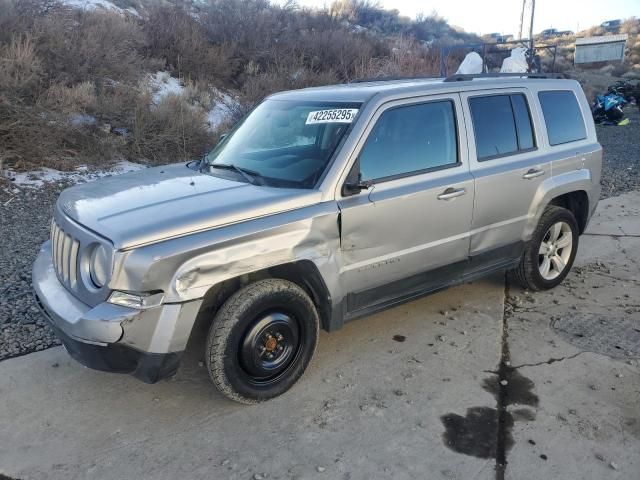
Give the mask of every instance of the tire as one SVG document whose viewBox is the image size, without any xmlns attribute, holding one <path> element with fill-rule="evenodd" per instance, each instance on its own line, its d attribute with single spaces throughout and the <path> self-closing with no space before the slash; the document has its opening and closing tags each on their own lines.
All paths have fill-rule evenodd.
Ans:
<svg viewBox="0 0 640 480">
<path fill-rule="evenodd" d="M 511 273 L 510 277 L 525 288 L 534 291 L 546 290 L 553 288 L 562 282 L 572 267 L 578 247 L 579 237 L 579 230 L 577 222 L 573 214 L 567 209 L 556 206 L 547 206 L 529 242 L 526 247 L 519 265 Z M 556 229 L 559 224 L 560 232 L 554 241 L 552 237 L 559 233 Z M 561 268 L 560 260 L 565 267 Z"/>
<path fill-rule="evenodd" d="M 317 344 L 319 331 L 319 319 L 314 303 L 303 289 L 289 281 L 278 279 L 265 279 L 245 286 L 230 297 L 216 314 L 208 334 L 205 356 L 207 369 L 214 384 L 229 399 L 246 404 L 258 403 L 278 396 L 290 389 L 303 374 L 310 362 Z"/>
</svg>

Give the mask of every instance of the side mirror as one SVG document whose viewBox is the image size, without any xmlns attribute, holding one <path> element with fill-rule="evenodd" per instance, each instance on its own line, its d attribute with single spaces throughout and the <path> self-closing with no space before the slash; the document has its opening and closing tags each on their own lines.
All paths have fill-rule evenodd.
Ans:
<svg viewBox="0 0 640 480">
<path fill-rule="evenodd" d="M 355 181 L 348 179 L 343 188 L 343 195 L 348 196 L 358 194 L 363 190 L 367 190 L 373 186 L 373 181 L 363 181 L 362 176 L 360 172 L 358 172 L 357 177 Z"/>
</svg>

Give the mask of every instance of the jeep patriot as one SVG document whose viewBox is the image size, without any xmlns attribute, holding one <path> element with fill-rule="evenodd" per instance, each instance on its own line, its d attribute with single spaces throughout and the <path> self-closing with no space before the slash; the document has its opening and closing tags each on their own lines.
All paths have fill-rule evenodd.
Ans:
<svg viewBox="0 0 640 480">
<path fill-rule="evenodd" d="M 314 353 L 320 328 L 333 332 L 350 320 L 504 269 L 530 291 L 558 286 L 571 269 L 580 239 L 599 200 L 602 155 L 587 101 L 578 82 L 516 73 L 512 75 L 458 75 L 444 79 L 385 80 L 305 89 L 272 94 L 234 127 L 201 161 L 157 167 L 71 187 L 60 194 L 52 219 L 50 240 L 43 244 L 33 268 L 33 284 L 38 303 L 71 356 L 90 368 L 130 374 L 151 383 L 176 373 L 197 317 L 210 325 L 204 355 L 211 380 L 224 395 L 242 403 L 256 403 L 284 393 L 302 376 Z"/>
</svg>

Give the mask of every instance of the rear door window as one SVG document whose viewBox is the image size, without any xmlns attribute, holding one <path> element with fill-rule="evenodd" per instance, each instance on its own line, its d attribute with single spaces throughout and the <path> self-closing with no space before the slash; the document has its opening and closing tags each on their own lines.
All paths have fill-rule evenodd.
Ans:
<svg viewBox="0 0 640 480">
<path fill-rule="evenodd" d="M 541 91 L 538 94 L 547 130 L 550 146 L 581 140 L 586 138 L 586 132 L 584 120 L 578 103 L 574 93 L 571 91 Z"/>
<path fill-rule="evenodd" d="M 453 101 L 443 100 L 419 104 L 391 108 L 383 113 L 377 121 L 359 155 L 360 167 L 363 180 L 374 180 L 387 179 L 458 164 L 458 145 Z"/>
<path fill-rule="evenodd" d="M 533 130 L 526 98 L 521 94 L 509 94 L 472 97 L 469 101 L 475 136 L 477 157 L 479 161 L 483 161 L 527 151 L 535 148 Z"/>
</svg>

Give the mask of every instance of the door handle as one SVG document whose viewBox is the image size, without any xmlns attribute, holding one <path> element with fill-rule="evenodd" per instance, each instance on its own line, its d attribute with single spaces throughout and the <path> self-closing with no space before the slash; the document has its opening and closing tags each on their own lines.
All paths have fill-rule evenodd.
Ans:
<svg viewBox="0 0 640 480">
<path fill-rule="evenodd" d="M 463 195 L 467 193 L 465 188 L 456 189 L 452 187 L 448 187 L 444 192 L 437 196 L 437 199 L 442 200 L 447 200 L 455 198 Z"/>
<path fill-rule="evenodd" d="M 536 178 L 542 175 L 544 175 L 545 171 L 541 169 L 533 169 L 533 168 L 529 170 L 522 176 L 523 179 L 527 179 L 528 180 Z"/>
</svg>

